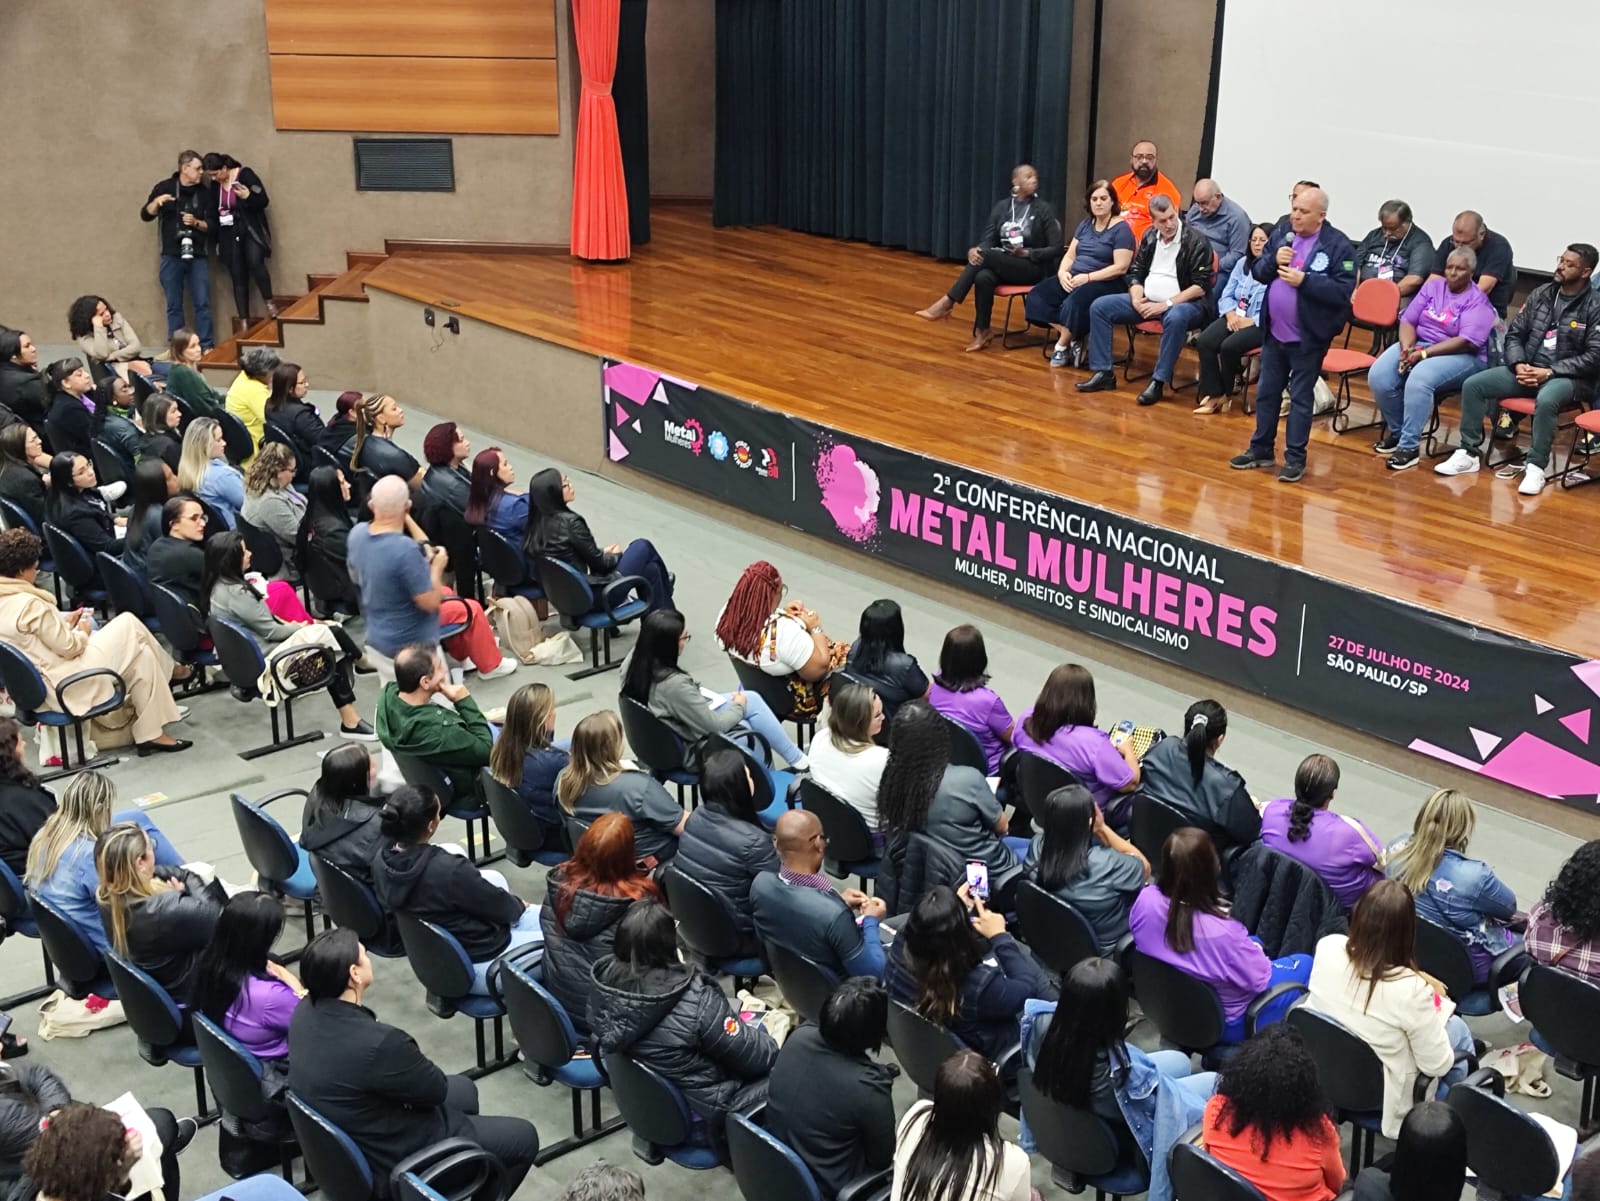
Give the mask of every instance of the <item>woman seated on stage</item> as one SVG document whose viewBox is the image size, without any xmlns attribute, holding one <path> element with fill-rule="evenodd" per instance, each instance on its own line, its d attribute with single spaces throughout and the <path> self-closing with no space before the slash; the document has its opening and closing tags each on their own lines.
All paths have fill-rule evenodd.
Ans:
<svg viewBox="0 0 1600 1201">
<path fill-rule="evenodd" d="M 471 481 L 469 473 L 463 466 L 471 452 L 470 442 L 454 422 L 444 422 L 431 427 L 424 439 L 424 456 L 429 465 L 421 486 L 421 493 L 435 506 L 443 505 L 457 513 L 464 513 L 467 507 Z"/>
<path fill-rule="evenodd" d="M 967 266 L 947 293 L 917 315 L 931 321 L 945 319 L 976 285 L 974 335 L 966 351 L 983 351 L 995 336 L 991 321 L 995 289 L 1001 285 L 1031 286 L 1053 273 L 1062 253 L 1062 227 L 1052 205 L 1037 196 L 1039 182 L 1036 168 L 1024 162 L 1013 169 L 1011 193 L 994 206 L 977 244 L 967 251 Z"/>
<path fill-rule="evenodd" d="M 155 395 L 147 398 L 141 410 L 144 431 L 140 440 L 138 459 L 156 458 L 166 463 L 175 476 L 181 462 L 181 427 L 184 412 L 170 395 Z"/>
<path fill-rule="evenodd" d="M 1266 246 L 1273 228 L 1266 224 L 1257 224 L 1251 231 L 1246 254 L 1235 264 L 1219 298 L 1219 317 L 1197 335 L 1195 344 L 1199 359 L 1200 373 L 1196 414 L 1209 414 L 1228 411 L 1243 374 L 1243 355 L 1262 346 L 1264 336 L 1260 323 L 1260 312 L 1269 286 L 1256 280 L 1252 273 L 1253 265 Z"/>
<path fill-rule="evenodd" d="M 1015 722 L 1003 699 L 989 685 L 987 652 L 982 633 L 976 626 L 966 624 L 954 628 L 947 633 L 941 649 L 938 671 L 926 697 L 935 709 L 973 734 L 986 757 L 988 775 L 997 775 L 1002 754 L 1012 741 Z"/>
<path fill-rule="evenodd" d="M 632 822 L 639 858 L 651 865 L 671 859 L 677 852 L 678 840 L 689 814 L 652 775 L 624 757 L 625 747 L 620 719 L 613 710 L 601 710 L 581 718 L 572 735 L 569 763 L 556 780 L 556 797 L 563 811 L 587 828 L 604 812 L 621 812 Z"/>
<path fill-rule="evenodd" d="M 556 711 L 555 696 L 547 684 L 533 683 L 519 687 L 506 706 L 504 722 L 491 750 L 489 768 L 494 779 L 516 793 L 542 828 L 547 845 L 558 848 L 564 845 L 562 814 L 555 797 L 556 781 L 571 759 L 565 739 L 558 744 L 555 739 Z"/>
<path fill-rule="evenodd" d="M 46 509 L 49 522 L 76 539 L 90 556 L 102 551 L 117 556 L 122 550 L 122 534 L 99 488 L 93 465 L 81 454 L 66 452 L 53 456 L 50 471 L 50 494 Z"/>
<path fill-rule="evenodd" d="M 294 569 L 299 531 L 306 517 L 307 501 L 293 485 L 299 467 L 296 451 L 281 442 L 264 442 L 246 472 L 241 516 L 250 524 L 273 535 L 282 554 L 282 566 L 274 578 L 297 583 L 298 577 Z"/>
<path fill-rule="evenodd" d="M 851 647 L 844 667 L 850 674 L 873 687 L 883 705 L 886 723 L 892 724 L 896 711 L 906 702 L 927 697 L 931 685 L 916 659 L 904 649 L 904 618 L 899 605 L 893 600 L 881 599 L 870 603 L 861 615 L 858 638 Z"/>
<path fill-rule="evenodd" d="M 211 418 L 196 418 L 185 431 L 178 475 L 180 489 L 197 497 L 212 509 L 226 528 L 232 529 L 245 500 L 243 473 L 227 461 L 225 440 L 220 423 Z"/>
<path fill-rule="evenodd" d="M 199 336 L 193 329 L 181 328 L 172 333 L 169 343 L 168 356 L 172 365 L 167 375 L 166 388 L 168 394 L 188 406 L 191 416 L 213 416 L 225 408 L 225 395 L 210 386 L 199 373 L 199 366 L 204 354 Z"/>
<path fill-rule="evenodd" d="M 1205 699 L 1192 703 L 1185 712 L 1181 736 L 1168 736 L 1151 747 L 1139 762 L 1138 791 L 1179 811 L 1190 824 L 1207 832 L 1221 852 L 1253 843 L 1260 837 L 1262 822 L 1241 775 L 1215 759 L 1228 731 L 1228 712 L 1215 700 Z"/>
<path fill-rule="evenodd" d="M 637 538 L 624 547 L 619 544 L 598 547 L 586 521 L 569 507 L 576 494 L 570 478 L 550 467 L 535 474 L 530 481 L 528 497 L 537 513 L 528 519 L 524 553 L 529 563 L 536 563 L 538 556 L 548 556 L 566 562 L 584 572 L 593 584 L 602 584 L 619 576 L 638 575 L 650 585 L 652 609 L 673 608 L 673 577 L 651 541 Z"/>
<path fill-rule="evenodd" d="M 51 456 L 45 452 L 39 435 L 31 426 L 19 421 L 0 429 L 0 496 L 22 510 L 34 523 L 36 528 L 41 528 L 46 519 L 47 495 L 43 474 L 51 468 Z"/>
<path fill-rule="evenodd" d="M 527 493 L 513 488 L 515 471 L 508 456 L 498 447 L 489 447 L 474 457 L 464 515 L 467 525 L 486 526 L 509 541 L 513 547 L 521 549 L 526 538 L 529 516 L 529 497 Z"/>
<path fill-rule="evenodd" d="M 719 648 L 732 657 L 760 668 L 765 674 L 786 679 L 797 716 L 816 716 L 827 693 L 829 673 L 844 662 L 850 644 L 832 641 L 823 631 L 819 616 L 796 597 L 784 602 L 785 585 L 775 566 L 758 560 L 743 571 L 717 621 L 714 635 Z"/>
<path fill-rule="evenodd" d="M 1030 324 L 1049 325 L 1060 334 L 1050 357 L 1050 365 L 1081 367 L 1085 359 L 1084 341 L 1089 329 L 1089 309 L 1095 298 L 1126 289 L 1125 275 L 1133 259 L 1136 240 L 1129 225 L 1120 217 L 1120 204 L 1107 179 L 1092 182 L 1085 197 L 1088 214 L 1077 226 L 1056 273 L 1034 286 L 1025 299 L 1025 313 Z"/>
<path fill-rule="evenodd" d="M 1382 843 L 1372 831 L 1356 818 L 1335 812 L 1330 808 L 1340 780 L 1338 764 L 1326 754 L 1312 754 L 1301 763 L 1294 778 L 1294 798 L 1274 800 L 1263 809 L 1260 820 L 1261 840 L 1265 846 L 1287 855 L 1315 871 L 1346 909 L 1353 909 L 1370 887 L 1384 878 Z"/>
<path fill-rule="evenodd" d="M 0 531 L 0 638 L 12 644 L 37 667 L 53 697 L 57 685 L 67 677 L 94 668 L 107 668 L 121 676 L 133 711 L 132 734 L 141 754 L 183 751 L 193 744 L 166 734 L 164 727 L 184 717 L 172 697 L 171 684 L 188 679 L 193 669 L 176 665 L 139 618 L 130 613 L 121 614 L 94 631 L 91 611 L 82 608 L 66 615 L 59 610 L 53 596 L 36 587 L 42 545 L 39 538 L 24 529 Z M 112 683 L 104 676 L 82 680 L 71 689 L 72 704 L 83 709 L 112 697 Z"/>
<path fill-rule="evenodd" d="M 405 422 L 405 411 L 390 395 L 377 393 L 360 400 L 352 409 L 355 426 L 353 437 L 340 449 L 340 458 L 354 470 L 366 471 L 375 478 L 387 475 L 399 475 L 413 490 L 421 484 L 423 473 L 419 463 L 393 441 L 394 434 Z"/>
<path fill-rule="evenodd" d="M 1048 759 L 1072 773 L 1091 793 L 1108 820 L 1119 829 L 1127 828 L 1130 804 L 1120 796 L 1132 793 L 1140 784 L 1140 763 L 1129 740 L 1115 746 L 1106 732 L 1096 728 L 1097 708 L 1094 680 L 1087 668 L 1077 664 L 1062 664 L 1051 671 L 1034 705 L 1019 718 L 1013 739 L 1016 748 Z"/>
</svg>

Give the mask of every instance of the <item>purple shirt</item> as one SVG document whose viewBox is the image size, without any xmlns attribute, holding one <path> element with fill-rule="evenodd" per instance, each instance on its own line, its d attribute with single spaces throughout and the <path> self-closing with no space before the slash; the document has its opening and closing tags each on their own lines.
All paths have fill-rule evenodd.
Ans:
<svg viewBox="0 0 1600 1201">
<path fill-rule="evenodd" d="M 299 999 L 290 986 L 275 978 L 252 975 L 246 979 L 238 997 L 226 1013 L 223 1025 L 225 1030 L 260 1059 L 277 1059 L 289 1056 L 288 1029 Z"/>
<path fill-rule="evenodd" d="M 1218 994 L 1226 1023 L 1232 1024 L 1243 1016 L 1251 1001 L 1269 985 L 1273 965 L 1260 945 L 1252 940 L 1244 926 L 1234 919 L 1195 913 L 1193 925 L 1194 950 L 1187 953 L 1176 952 L 1166 943 L 1165 932 L 1170 902 L 1153 882 L 1142 889 L 1133 904 L 1128 921 L 1136 949 L 1212 986 Z"/>
<path fill-rule="evenodd" d="M 1416 328 L 1418 343 L 1425 347 L 1459 336 L 1468 339 L 1476 347 L 1475 356 L 1480 363 L 1487 363 L 1486 344 L 1495 323 L 1496 313 L 1487 295 L 1469 282 L 1461 293 L 1451 293 L 1443 276 L 1435 276 L 1428 279 L 1414 296 L 1404 312 L 1402 320 Z"/>
<path fill-rule="evenodd" d="M 1109 734 L 1092 726 L 1064 726 L 1058 729 L 1047 742 L 1041 743 L 1027 733 L 1026 726 L 1032 711 L 1030 707 L 1015 724 L 1014 744 L 1018 749 L 1040 755 L 1073 773 L 1088 790 L 1103 810 L 1133 779 L 1133 770 L 1110 742 Z"/>
<path fill-rule="evenodd" d="M 1261 838 L 1265 845 L 1294 859 L 1311 869 L 1325 882 L 1345 908 L 1352 909 L 1369 887 L 1384 877 L 1377 863 L 1382 844 L 1365 825 L 1354 819 L 1326 809 L 1314 811 L 1306 840 L 1293 842 L 1287 837 L 1293 800 L 1280 798 L 1269 803 L 1263 812 Z"/>
<path fill-rule="evenodd" d="M 1268 287 L 1267 302 L 1270 319 L 1271 336 L 1281 342 L 1298 342 L 1301 338 L 1297 315 L 1298 290 L 1280 279 L 1274 279 Z M 1310 235 L 1294 235 L 1291 243 L 1293 250 L 1292 267 L 1303 270 L 1320 235 L 1320 231 Z"/>
<path fill-rule="evenodd" d="M 1001 697 L 992 689 L 983 686 L 966 692 L 953 692 L 934 679 L 927 699 L 934 709 L 972 732 L 986 756 L 989 775 L 997 774 L 1004 745 L 1001 737 L 1013 724 L 1013 718 Z"/>
</svg>

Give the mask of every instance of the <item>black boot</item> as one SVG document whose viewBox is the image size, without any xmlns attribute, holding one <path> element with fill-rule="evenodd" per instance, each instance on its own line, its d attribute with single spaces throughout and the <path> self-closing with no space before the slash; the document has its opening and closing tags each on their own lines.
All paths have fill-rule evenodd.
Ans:
<svg viewBox="0 0 1600 1201">
<path fill-rule="evenodd" d="M 1164 385 L 1162 381 L 1153 380 L 1138 396 L 1137 403 L 1141 406 L 1148 406 L 1156 404 L 1164 397 Z"/>
</svg>

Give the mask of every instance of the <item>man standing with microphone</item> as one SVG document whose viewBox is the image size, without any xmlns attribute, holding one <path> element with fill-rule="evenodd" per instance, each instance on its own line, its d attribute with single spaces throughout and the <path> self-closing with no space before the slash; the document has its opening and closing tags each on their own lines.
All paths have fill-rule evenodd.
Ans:
<svg viewBox="0 0 1600 1201">
<path fill-rule="evenodd" d="M 1270 285 L 1260 314 L 1264 333 L 1257 393 L 1256 430 L 1248 449 L 1230 460 L 1231 467 L 1241 470 L 1274 466 L 1277 432 L 1285 388 L 1290 398 L 1285 444 L 1285 463 L 1277 478 L 1282 483 L 1297 483 L 1303 478 L 1314 404 L 1314 391 L 1324 357 L 1332 341 L 1349 319 L 1351 294 L 1356 281 L 1354 245 L 1341 231 L 1326 223 L 1328 199 L 1320 187 L 1309 187 L 1294 196 L 1288 227 L 1278 229 L 1252 269 L 1257 281 Z"/>
</svg>

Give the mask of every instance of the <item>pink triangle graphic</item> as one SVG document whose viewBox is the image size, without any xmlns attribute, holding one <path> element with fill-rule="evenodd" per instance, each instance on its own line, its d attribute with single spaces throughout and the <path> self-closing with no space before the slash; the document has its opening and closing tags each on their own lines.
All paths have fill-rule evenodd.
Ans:
<svg viewBox="0 0 1600 1201">
<path fill-rule="evenodd" d="M 632 364 L 618 362 L 610 365 L 603 371 L 603 380 L 606 385 L 627 398 L 641 404 L 647 402 L 660 377 L 657 373 Z"/>
<path fill-rule="evenodd" d="M 1596 694 L 1600 694 L 1600 660 L 1591 660 L 1573 666 L 1571 669 L 1583 684 Z"/>
<path fill-rule="evenodd" d="M 670 404 L 664 385 L 658 382 L 652 394 L 651 399 L 660 404 Z"/>
<path fill-rule="evenodd" d="M 608 431 L 609 439 L 609 456 L 612 461 L 620 461 L 628 457 L 629 452 L 613 431 Z"/>
<path fill-rule="evenodd" d="M 1469 727 L 1469 731 L 1477 746 L 1480 756 L 1486 759 L 1491 752 L 1503 741 L 1502 737 Z"/>
<path fill-rule="evenodd" d="M 612 407 L 614 423 L 618 428 L 625 426 L 629 421 L 631 416 L 627 411 L 625 407 L 619 400 L 614 397 L 612 403 Z"/>
<path fill-rule="evenodd" d="M 1576 737 L 1585 744 L 1589 743 L 1591 722 L 1591 710 L 1582 710 L 1559 718 L 1560 722 Z"/>
<path fill-rule="evenodd" d="M 1553 704 L 1545 699 L 1541 696 L 1534 694 L 1533 699 L 1537 715 L 1542 715 L 1550 711 L 1554 708 Z"/>
</svg>

